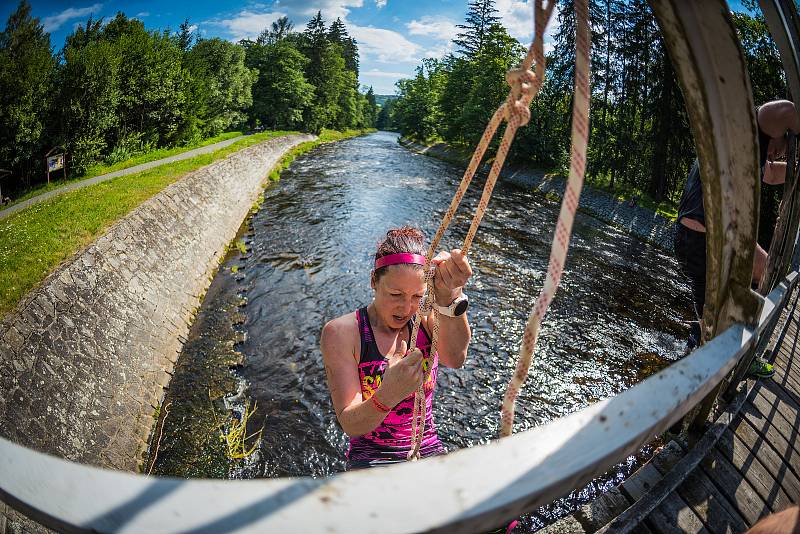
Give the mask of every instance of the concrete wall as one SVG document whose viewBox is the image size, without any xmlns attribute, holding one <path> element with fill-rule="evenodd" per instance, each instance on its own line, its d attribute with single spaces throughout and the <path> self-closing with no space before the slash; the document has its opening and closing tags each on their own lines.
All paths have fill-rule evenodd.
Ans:
<svg viewBox="0 0 800 534">
<path fill-rule="evenodd" d="M 672 221 L 646 208 L 637 205 L 631 206 L 608 193 L 584 186 L 579 203 L 579 210 L 603 221 L 621 228 L 633 235 L 667 251 L 672 251 L 675 227 Z M 536 189 L 545 194 L 551 194 L 561 199 L 566 186 L 566 180 L 560 177 L 547 175 L 535 170 L 512 168 L 506 166 L 501 173 L 501 179 Z M 465 167 L 468 162 L 461 153 L 452 149 L 443 143 L 427 146 L 415 143 L 401 137 L 400 143 L 411 150 Z M 484 165 L 484 169 L 487 173 L 489 168 Z"/>
<path fill-rule="evenodd" d="M 314 136 L 291 135 L 250 147 L 194 172 L 160 192 L 113 225 L 102 237 L 54 272 L 0 323 L 0 433 L 13 441 L 74 461 L 127 470 L 137 469 L 152 427 L 155 407 L 159 405 L 193 317 L 225 249 L 259 195 L 272 167 L 288 149 Z"/>
</svg>

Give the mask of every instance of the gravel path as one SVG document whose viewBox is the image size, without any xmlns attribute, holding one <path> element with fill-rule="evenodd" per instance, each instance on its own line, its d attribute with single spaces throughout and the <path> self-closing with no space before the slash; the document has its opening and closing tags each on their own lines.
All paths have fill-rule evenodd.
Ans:
<svg viewBox="0 0 800 534">
<path fill-rule="evenodd" d="M 58 195 L 71 191 L 118 177 L 137 173 L 169 163 L 191 158 L 198 155 L 209 153 L 228 146 L 246 136 L 242 135 L 236 137 L 201 147 L 161 159 L 152 161 L 117 171 L 68 184 L 60 188 L 46 192 L 4 209 L 0 210 L 0 221 L 20 211 Z"/>
</svg>

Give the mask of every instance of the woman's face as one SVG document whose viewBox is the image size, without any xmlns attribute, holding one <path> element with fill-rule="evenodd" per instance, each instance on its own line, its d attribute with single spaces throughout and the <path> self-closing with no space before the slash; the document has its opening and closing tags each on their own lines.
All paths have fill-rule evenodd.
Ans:
<svg viewBox="0 0 800 534">
<path fill-rule="evenodd" d="M 407 265 L 394 265 L 386 268 L 381 277 L 376 281 L 373 274 L 372 287 L 375 291 L 374 307 L 383 322 L 391 328 L 396 329 L 402 328 L 413 316 L 418 311 L 420 300 L 425 293 L 424 270 Z"/>
</svg>

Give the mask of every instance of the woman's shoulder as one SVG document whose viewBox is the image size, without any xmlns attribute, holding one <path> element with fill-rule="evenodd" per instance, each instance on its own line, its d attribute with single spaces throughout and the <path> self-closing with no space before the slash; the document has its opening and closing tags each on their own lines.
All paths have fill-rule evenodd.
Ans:
<svg viewBox="0 0 800 534">
<path fill-rule="evenodd" d="M 358 325 L 355 311 L 349 313 L 328 321 L 323 327 L 321 337 L 321 343 L 323 350 L 323 356 L 328 352 L 332 355 L 345 352 L 353 354 L 358 345 L 359 339 Z M 326 351 L 326 347 L 337 348 L 332 351 Z"/>
</svg>

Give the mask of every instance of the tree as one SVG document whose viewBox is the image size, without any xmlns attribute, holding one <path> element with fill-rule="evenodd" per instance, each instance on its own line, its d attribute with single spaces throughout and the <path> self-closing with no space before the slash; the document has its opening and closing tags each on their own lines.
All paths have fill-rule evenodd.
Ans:
<svg viewBox="0 0 800 534">
<path fill-rule="evenodd" d="M 124 137 L 129 132 L 140 132 L 148 143 L 166 145 L 182 141 L 186 117 L 184 113 L 190 77 L 184 68 L 182 60 L 183 52 L 167 32 L 148 32 L 141 21 L 128 18 L 121 12 L 104 27 L 103 37 L 117 45 L 122 57 L 120 67 L 120 136 Z"/>
<path fill-rule="evenodd" d="M 474 0 L 469 3 L 465 23 L 456 26 L 461 30 L 453 42 L 458 48 L 458 52 L 468 57 L 472 57 L 481 52 L 485 43 L 487 34 L 491 26 L 499 22 L 498 12 L 495 6 L 494 0 Z"/>
<path fill-rule="evenodd" d="M 338 17 L 331 26 L 328 32 L 328 41 L 332 43 L 340 45 L 345 62 L 345 67 L 354 72 L 358 77 L 359 61 L 359 55 L 356 40 L 350 37 L 343 22 Z"/>
<path fill-rule="evenodd" d="M 395 124 L 402 134 L 424 141 L 439 135 L 442 115 L 438 104 L 441 76 L 440 64 L 436 60 L 426 59 L 416 70 L 416 76 L 412 79 L 402 79 L 397 82 L 398 92 L 398 98 L 394 105 L 392 116 Z"/>
<path fill-rule="evenodd" d="M 189 18 L 187 18 L 179 25 L 179 32 L 177 36 L 177 42 L 180 49 L 187 53 L 197 39 L 193 34 Z"/>
<path fill-rule="evenodd" d="M 377 119 L 378 109 L 374 92 L 372 86 L 370 86 L 365 95 L 365 101 L 366 105 L 363 114 L 364 118 L 363 125 L 365 127 L 375 127 Z"/>
<path fill-rule="evenodd" d="M 118 139 L 119 117 L 117 112 L 120 101 L 120 76 L 121 53 L 115 45 L 107 40 L 99 38 L 87 40 L 85 35 L 92 35 L 97 28 L 95 23 L 89 19 L 86 30 L 79 26 L 76 38 L 68 40 L 63 52 L 63 62 L 58 71 L 59 94 L 57 101 L 62 123 L 60 144 L 67 146 L 72 155 L 72 170 L 78 174 L 83 174 L 90 165 L 103 158 Z"/>
<path fill-rule="evenodd" d="M 396 100 L 393 98 L 386 101 L 379 111 L 376 119 L 375 127 L 380 130 L 394 130 L 393 114 L 392 112 L 394 104 Z"/>
<path fill-rule="evenodd" d="M 256 79 L 256 72 L 247 68 L 244 62 L 245 54 L 243 48 L 218 38 L 200 40 L 186 56 L 187 69 L 193 78 L 199 80 L 203 86 L 204 101 L 204 133 L 209 136 L 213 136 L 245 122 L 247 109 L 252 105 L 251 87 Z"/>
<path fill-rule="evenodd" d="M 463 138 L 470 144 L 476 144 L 482 135 L 485 127 L 493 114 L 506 98 L 510 88 L 506 81 L 506 72 L 519 64 L 525 51 L 518 41 L 510 36 L 501 24 L 492 24 L 486 31 L 482 48 L 474 57 L 471 69 L 474 74 L 468 96 L 461 112 L 462 116 Z"/>
<path fill-rule="evenodd" d="M 292 33 L 294 26 L 286 16 L 284 16 L 271 23 L 271 29 L 264 29 L 258 37 L 256 42 L 261 45 L 265 45 L 274 44 L 289 37 Z"/>
<path fill-rule="evenodd" d="M 295 129 L 302 125 L 304 112 L 312 105 L 315 87 L 307 82 L 304 72 L 309 60 L 286 40 L 281 40 L 273 44 L 264 46 L 257 45 L 248 49 L 248 65 L 257 70 L 258 75 L 252 89 L 253 97 L 253 104 L 249 112 L 251 125 L 259 124 L 275 129 Z"/>
<path fill-rule="evenodd" d="M 0 165 L 9 167 L 27 183 L 36 169 L 41 169 L 40 157 L 43 151 L 43 136 L 50 106 L 49 96 L 55 64 L 55 60 L 51 52 L 49 34 L 45 33 L 39 19 L 31 17 L 31 8 L 26 0 L 22 0 L 15 11 L 8 18 L 5 29 L 0 34 Z"/>
</svg>

